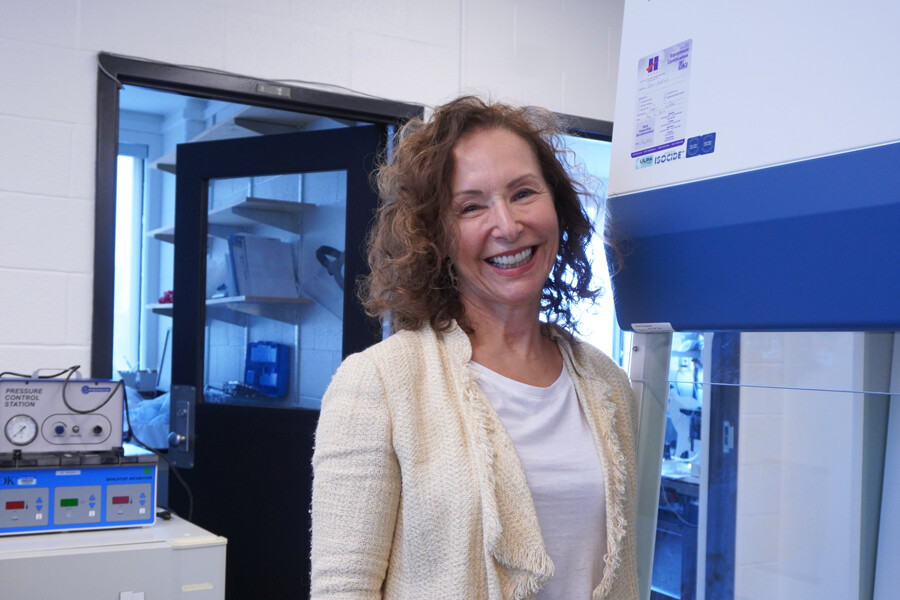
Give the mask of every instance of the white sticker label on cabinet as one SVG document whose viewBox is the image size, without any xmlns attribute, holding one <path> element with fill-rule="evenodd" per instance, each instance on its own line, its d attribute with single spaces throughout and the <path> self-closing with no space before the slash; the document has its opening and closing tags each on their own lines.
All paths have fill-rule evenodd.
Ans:
<svg viewBox="0 0 900 600">
<path fill-rule="evenodd" d="M 632 329 L 637 333 L 655 333 L 674 332 L 675 330 L 669 322 L 654 322 L 652 323 L 632 323 Z"/>
<path fill-rule="evenodd" d="M 634 148 L 630 156 L 634 158 L 684 145 L 687 112 L 692 43 L 690 39 L 640 59 L 638 66 Z"/>
</svg>

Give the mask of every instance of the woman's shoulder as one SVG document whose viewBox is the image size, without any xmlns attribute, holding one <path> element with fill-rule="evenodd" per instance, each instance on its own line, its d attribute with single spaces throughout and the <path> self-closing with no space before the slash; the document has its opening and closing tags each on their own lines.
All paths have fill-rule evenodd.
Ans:
<svg viewBox="0 0 900 600">
<path fill-rule="evenodd" d="M 323 401 L 323 407 L 338 398 L 342 404 L 386 404 L 400 411 L 415 404 L 425 389 L 432 395 L 439 394 L 441 379 L 447 375 L 446 368 L 456 360 L 447 361 L 446 349 L 454 345 L 443 335 L 431 329 L 413 331 L 401 331 L 359 352 L 346 357 L 331 379 Z"/>
<path fill-rule="evenodd" d="M 372 403 L 378 398 L 387 396 L 387 390 L 416 371 L 414 362 L 416 341 L 414 336 L 401 333 L 397 333 L 360 351 L 347 356 L 341 363 L 332 377 L 323 399 L 323 407 L 338 401 L 342 404 Z"/>
<path fill-rule="evenodd" d="M 425 328 L 418 330 L 404 330 L 393 333 L 388 337 L 349 357 L 347 359 L 364 360 L 379 362 L 386 359 L 390 360 L 411 352 L 416 353 L 428 344 L 436 335 L 434 331 L 429 328 Z"/>
<path fill-rule="evenodd" d="M 439 357 L 445 347 L 459 346 L 452 332 L 443 335 L 428 326 L 417 330 L 405 330 L 399 331 L 363 350 L 347 357 L 340 367 L 339 372 L 356 372 L 360 370 L 372 369 L 376 371 L 397 374 L 407 371 L 418 372 L 430 361 Z"/>
</svg>

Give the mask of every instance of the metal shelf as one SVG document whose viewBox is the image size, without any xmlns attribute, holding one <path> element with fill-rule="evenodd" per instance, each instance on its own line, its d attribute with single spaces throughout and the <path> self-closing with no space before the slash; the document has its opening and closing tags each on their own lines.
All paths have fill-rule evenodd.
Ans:
<svg viewBox="0 0 900 600">
<path fill-rule="evenodd" d="M 322 118 L 316 116 L 288 111 L 251 106 L 240 110 L 229 118 L 214 125 L 192 139 L 188 143 L 256 136 L 261 134 L 282 133 L 300 130 L 311 122 Z M 177 151 L 172 151 L 151 162 L 150 166 L 172 174 L 176 172 L 176 157 Z"/>
<path fill-rule="evenodd" d="M 232 233 L 246 230 L 256 225 L 263 224 L 278 228 L 297 235 L 301 234 L 299 215 L 304 212 L 315 208 L 316 204 L 262 198 L 248 197 L 229 206 L 211 210 L 208 216 L 208 235 L 222 238 L 226 238 Z M 175 235 L 175 226 L 168 226 L 149 231 L 146 235 L 163 242 L 174 243 Z"/>
<path fill-rule="evenodd" d="M 313 303 L 313 300 L 305 297 L 293 298 L 249 296 L 232 296 L 205 300 L 209 317 L 230 322 L 237 322 L 241 319 L 230 313 L 260 317 L 292 324 L 297 324 L 299 317 L 299 310 L 302 306 Z M 150 304 L 145 307 L 157 314 L 171 317 L 173 313 L 173 304 Z"/>
</svg>

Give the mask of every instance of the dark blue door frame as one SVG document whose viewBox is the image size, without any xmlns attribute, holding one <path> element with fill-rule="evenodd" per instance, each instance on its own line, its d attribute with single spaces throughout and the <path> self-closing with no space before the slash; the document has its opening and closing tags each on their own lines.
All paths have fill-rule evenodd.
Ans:
<svg viewBox="0 0 900 600">
<path fill-rule="evenodd" d="M 740 332 L 723 332 L 712 335 L 711 372 L 716 384 L 710 385 L 708 397 L 704 410 L 710 410 L 710 421 L 708 463 L 704 467 L 708 474 L 705 594 L 707 599 L 728 600 L 734 598 L 735 564 L 735 543 L 740 393 Z"/>
</svg>

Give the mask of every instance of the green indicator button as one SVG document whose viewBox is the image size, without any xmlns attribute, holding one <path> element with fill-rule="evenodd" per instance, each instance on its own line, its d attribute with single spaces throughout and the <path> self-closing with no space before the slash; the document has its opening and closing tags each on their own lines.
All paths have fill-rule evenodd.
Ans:
<svg viewBox="0 0 900 600">
<path fill-rule="evenodd" d="M 60 507 L 78 507 L 78 498 L 68 498 L 66 499 L 60 499 Z"/>
</svg>

